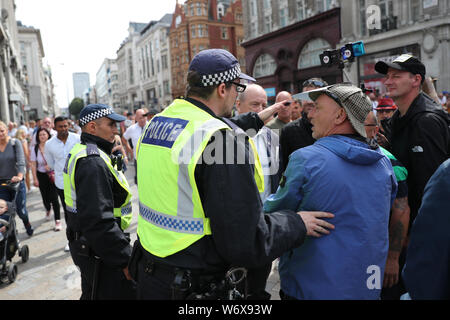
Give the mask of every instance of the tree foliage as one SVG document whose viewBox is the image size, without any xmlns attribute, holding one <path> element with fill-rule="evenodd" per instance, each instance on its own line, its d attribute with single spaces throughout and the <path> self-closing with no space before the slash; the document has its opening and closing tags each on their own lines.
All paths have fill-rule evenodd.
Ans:
<svg viewBox="0 0 450 320">
<path fill-rule="evenodd" d="M 84 106 L 84 102 L 83 99 L 79 98 L 74 98 L 70 104 L 69 106 L 69 110 L 70 114 L 75 116 L 77 120 L 78 118 L 79 120 L 79 115 Z"/>
</svg>

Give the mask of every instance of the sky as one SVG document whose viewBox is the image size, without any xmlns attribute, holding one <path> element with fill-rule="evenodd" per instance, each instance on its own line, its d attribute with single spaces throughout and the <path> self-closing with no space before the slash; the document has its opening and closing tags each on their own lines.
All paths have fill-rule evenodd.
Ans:
<svg viewBox="0 0 450 320">
<path fill-rule="evenodd" d="M 79 72 L 89 72 L 91 87 L 95 82 L 96 74 L 105 58 L 115 59 L 117 50 L 128 35 L 129 22 L 147 23 L 153 20 L 159 20 L 167 13 L 173 13 L 175 8 L 176 0 L 15 0 L 16 6 L 16 20 L 21 21 L 23 25 L 40 29 L 45 55 L 43 62 L 51 67 L 57 103 L 60 108 L 67 108 L 73 97 L 73 88 L 72 73 Z"/>
</svg>

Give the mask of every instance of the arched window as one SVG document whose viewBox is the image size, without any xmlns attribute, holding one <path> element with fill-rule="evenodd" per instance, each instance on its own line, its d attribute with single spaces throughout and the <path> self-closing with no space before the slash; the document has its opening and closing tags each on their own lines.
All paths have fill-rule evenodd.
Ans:
<svg viewBox="0 0 450 320">
<path fill-rule="evenodd" d="M 253 73 L 253 77 L 256 78 L 272 75 L 273 75 L 275 71 L 277 66 L 275 60 L 268 54 L 261 54 L 257 59 L 254 66 Z"/>
<path fill-rule="evenodd" d="M 321 65 L 319 56 L 324 50 L 332 48 L 331 46 L 326 40 L 319 38 L 310 41 L 304 46 L 299 56 L 298 63 L 297 65 L 298 69 L 303 69 Z"/>
</svg>

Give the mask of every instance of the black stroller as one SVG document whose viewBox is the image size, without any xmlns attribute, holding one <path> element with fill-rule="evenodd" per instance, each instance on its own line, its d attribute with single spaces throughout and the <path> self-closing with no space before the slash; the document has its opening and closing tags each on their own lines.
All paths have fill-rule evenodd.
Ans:
<svg viewBox="0 0 450 320">
<path fill-rule="evenodd" d="M 29 257 L 29 249 L 27 245 L 21 246 L 18 237 L 15 219 L 16 213 L 16 199 L 19 187 L 19 183 L 13 183 L 9 180 L 0 180 L 0 186 L 14 191 L 14 198 L 12 202 L 7 202 L 8 208 L 7 214 L 9 215 L 9 220 L 3 219 L 0 214 L 0 226 L 2 225 L 6 227 L 6 231 L 0 236 L 1 240 L 0 241 L 0 283 L 5 282 L 7 279 L 11 284 L 16 280 L 17 272 L 17 266 L 12 261 L 12 259 L 17 251 L 18 251 L 23 263 L 27 262 Z"/>
</svg>

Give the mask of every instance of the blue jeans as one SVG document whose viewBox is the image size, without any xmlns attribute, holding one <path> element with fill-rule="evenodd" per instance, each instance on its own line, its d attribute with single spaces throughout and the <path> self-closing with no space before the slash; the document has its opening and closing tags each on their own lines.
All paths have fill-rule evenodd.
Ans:
<svg viewBox="0 0 450 320">
<path fill-rule="evenodd" d="M 16 210 L 18 215 L 23 221 L 25 227 L 29 226 L 28 212 L 26 208 L 26 191 L 25 182 L 22 180 L 20 183 L 16 200 Z M 0 186 L 0 199 L 10 202 L 14 200 L 15 191 L 9 189 L 5 187 Z"/>
</svg>

